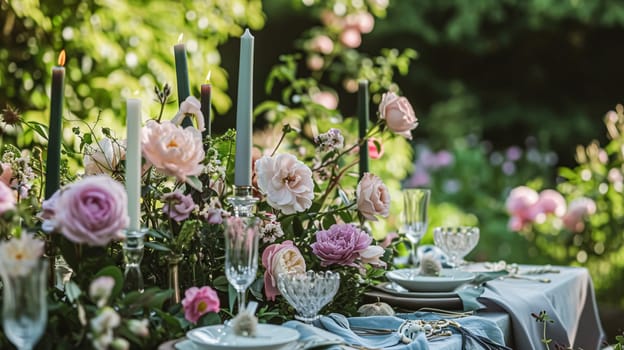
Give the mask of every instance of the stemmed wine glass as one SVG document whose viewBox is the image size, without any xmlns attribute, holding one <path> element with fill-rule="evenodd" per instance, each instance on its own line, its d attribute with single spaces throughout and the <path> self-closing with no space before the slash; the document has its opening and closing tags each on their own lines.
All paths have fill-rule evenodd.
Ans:
<svg viewBox="0 0 624 350">
<path fill-rule="evenodd" d="M 427 213 L 431 190 L 430 189 L 418 188 L 409 188 L 404 190 L 403 194 L 404 206 L 402 214 L 403 227 L 403 231 L 411 243 L 412 248 L 411 255 L 412 260 L 415 266 L 416 264 L 416 252 L 417 246 L 427 230 L 428 224 L 428 215 Z"/>
<path fill-rule="evenodd" d="M 278 279 L 278 287 L 281 293 L 290 305 L 294 307 L 297 313 L 295 318 L 308 324 L 319 318 L 318 312 L 333 299 L 339 288 L 340 284 L 340 274 L 331 271 L 317 272 L 311 270 L 304 273 L 300 272 L 288 272 L 279 274 Z"/>
<path fill-rule="evenodd" d="M 246 217 L 232 216 L 225 221 L 225 270 L 227 279 L 237 292 L 238 298 L 238 308 L 239 312 L 245 309 L 246 290 L 249 286 L 255 280 L 258 267 L 258 245 L 259 241 L 258 220 L 256 217 Z"/>
<path fill-rule="evenodd" d="M 1 268 L 3 287 L 3 327 L 6 337 L 20 350 L 32 350 L 44 331 L 47 320 L 47 282 L 48 262 L 44 259 L 40 259 L 27 274 L 14 275 L 12 271 L 5 271 L 5 268 Z"/>
</svg>

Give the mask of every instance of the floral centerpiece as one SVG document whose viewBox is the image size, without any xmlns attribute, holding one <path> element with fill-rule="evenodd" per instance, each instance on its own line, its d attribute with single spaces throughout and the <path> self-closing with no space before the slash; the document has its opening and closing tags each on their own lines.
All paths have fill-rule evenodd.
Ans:
<svg viewBox="0 0 624 350">
<path fill-rule="evenodd" d="M 1 236 L 13 243 L 30 236 L 22 228 L 41 231 L 39 238 L 45 241 L 47 255 L 55 264 L 55 287 L 50 290 L 49 320 L 46 332 L 58 343 L 73 347 L 126 348 L 132 343 L 145 348 L 180 335 L 195 325 L 218 323 L 230 316 L 234 299 L 224 275 L 223 221 L 229 214 L 226 198 L 231 195 L 234 141 L 234 131 L 215 137 L 202 138 L 203 120 L 198 99 L 190 97 L 181 104 L 179 113 L 170 120 L 164 120 L 162 113 L 144 125 L 141 136 L 143 163 L 141 191 L 142 224 L 146 227 L 145 250 L 142 269 L 147 290 L 143 291 L 124 290 L 122 241 L 128 224 L 126 191 L 123 187 L 126 141 L 95 125 L 73 129 L 80 144 L 84 171 L 74 176 L 63 171 L 63 186 L 50 198 L 42 200 L 44 168 L 36 150 L 29 154 L 7 144 L 3 150 L 0 189 Z M 382 179 L 371 173 L 364 173 L 352 189 L 343 184 L 353 182 L 358 147 L 369 147 L 362 138 L 347 146 L 340 130 L 333 128 L 319 134 L 311 140 L 315 148 L 313 155 L 304 157 L 308 165 L 294 155 L 279 151 L 282 140 L 298 131 L 286 123 L 279 142 L 270 150 L 259 150 L 254 163 L 253 188 L 259 201 L 261 271 L 249 291 L 261 305 L 258 317 L 279 322 L 292 315 L 293 310 L 279 295 L 276 278 L 280 273 L 313 270 L 332 270 L 341 274 L 341 287 L 331 308 L 350 314 L 355 313 L 359 298 L 368 284 L 382 275 L 390 256 L 387 243 L 375 242 L 366 222 L 389 215 L 390 193 Z M 378 123 L 371 127 L 366 137 L 372 137 L 387 128 L 407 138 L 418 124 L 413 109 L 404 97 L 388 91 L 380 103 Z M 169 102 L 170 88 L 156 89 L 157 100 L 163 105 Z M 9 270 L 30 260 L 9 262 L 9 255 L 3 255 L 3 267 Z M 196 120 L 195 126 L 180 125 L 184 117 Z M 23 127 L 33 127 L 25 121 Z"/>
</svg>

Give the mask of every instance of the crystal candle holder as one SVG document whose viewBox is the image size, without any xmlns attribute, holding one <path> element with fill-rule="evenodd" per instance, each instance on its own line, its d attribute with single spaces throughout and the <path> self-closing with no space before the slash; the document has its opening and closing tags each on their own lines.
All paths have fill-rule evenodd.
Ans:
<svg viewBox="0 0 624 350">
<path fill-rule="evenodd" d="M 294 307 L 297 313 L 294 318 L 307 323 L 310 323 L 319 318 L 318 312 L 333 299 L 340 285 L 340 274 L 329 271 L 321 272 L 308 271 L 304 273 L 283 273 L 278 276 L 278 287 L 281 293 L 290 305 Z"/>
<path fill-rule="evenodd" d="M 144 283 L 142 273 L 140 266 L 144 253 L 144 236 L 146 232 L 145 228 L 138 230 L 126 230 L 126 238 L 123 244 L 123 251 L 125 267 L 124 274 L 124 286 L 123 291 L 128 292 L 136 291 L 143 292 L 144 290 Z"/>
</svg>

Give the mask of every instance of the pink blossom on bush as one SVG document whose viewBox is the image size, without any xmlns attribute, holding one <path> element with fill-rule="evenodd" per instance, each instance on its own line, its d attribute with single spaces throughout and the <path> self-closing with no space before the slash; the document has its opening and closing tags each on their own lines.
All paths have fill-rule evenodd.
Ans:
<svg viewBox="0 0 624 350">
<path fill-rule="evenodd" d="M 378 159 L 382 156 L 384 152 L 384 148 L 382 143 L 380 142 L 382 141 L 375 138 L 369 138 L 367 142 L 368 143 L 369 157 L 372 159 Z M 377 145 L 379 145 L 379 150 L 377 146 Z"/>
<path fill-rule="evenodd" d="M 6 212 L 14 209 L 16 202 L 15 196 L 12 189 L 7 185 L 4 182 L 0 181 L 0 216 Z"/>
<path fill-rule="evenodd" d="M 558 217 L 562 217 L 566 212 L 567 205 L 564 197 L 560 193 L 555 190 L 547 189 L 540 192 L 538 201 L 536 205 L 535 205 L 541 213 L 546 214 L 553 214 Z"/>
<path fill-rule="evenodd" d="M 291 214 L 304 211 L 312 206 L 312 200 L 314 196 L 313 190 L 314 186 L 312 179 L 312 172 L 309 167 L 300 161 L 295 156 L 288 154 L 280 154 L 273 157 L 264 156 L 255 162 L 255 168 L 257 176 L 258 187 L 266 196 L 268 204 L 272 207 L 280 210 L 285 214 Z"/>
<path fill-rule="evenodd" d="M 332 39 L 325 35 L 318 35 L 311 40 L 310 45 L 310 49 L 317 52 L 327 55 L 332 53 L 334 47 L 334 43 Z"/>
<path fill-rule="evenodd" d="M 13 174 L 11 164 L 5 163 L 0 163 L 0 182 L 4 183 L 5 185 L 10 186 L 11 181 Z"/>
<path fill-rule="evenodd" d="M 321 266 L 329 266 L 335 264 L 345 266 L 359 267 L 356 261 L 360 256 L 360 252 L 365 250 L 373 240 L 368 234 L 352 224 L 334 224 L 327 230 L 321 230 L 316 233 L 316 241 L 311 245 L 313 252 L 321 261 Z"/>
<path fill-rule="evenodd" d="M 340 35 L 340 40 L 343 45 L 349 48 L 356 48 L 360 46 L 362 41 L 361 34 L 358 29 L 349 27 L 351 28 L 346 28 Z"/>
<path fill-rule="evenodd" d="M 359 31 L 364 34 L 370 33 L 373 29 L 374 28 L 375 20 L 373 16 L 368 12 L 361 12 L 354 15 L 355 17 L 356 26 Z"/>
<path fill-rule="evenodd" d="M 186 290 L 184 299 L 181 301 L 184 310 L 185 318 L 192 323 L 196 324 L 202 316 L 210 312 L 219 312 L 220 301 L 216 292 L 208 286 L 201 287 L 203 288 L 192 287 Z"/>
<path fill-rule="evenodd" d="M 163 207 L 163 212 L 175 221 L 180 222 L 188 218 L 194 209 L 196 209 L 196 206 L 191 195 L 184 195 L 181 191 L 177 190 L 176 191 L 164 194 L 162 197 L 162 201 L 165 203 Z"/>
<path fill-rule="evenodd" d="M 582 197 L 574 200 L 569 204 L 568 210 L 562 219 L 564 227 L 571 231 L 576 232 L 580 232 L 584 230 L 585 226 L 585 218 L 590 215 L 593 215 L 596 211 L 596 203 L 591 199 L 586 197 Z"/>
<path fill-rule="evenodd" d="M 405 97 L 399 96 L 392 92 L 387 92 L 382 95 L 382 100 L 379 105 L 379 117 L 385 121 L 389 129 L 395 133 L 411 140 L 412 139 L 411 130 L 415 129 L 418 125 L 418 121 L 411 105 Z"/>
<path fill-rule="evenodd" d="M 311 100 L 316 103 L 321 105 L 326 108 L 331 110 L 335 110 L 338 106 L 338 99 L 336 95 L 330 92 L 326 91 L 321 91 L 315 93 L 311 95 Z"/>
<path fill-rule="evenodd" d="M 508 213 L 524 220 L 533 220 L 532 210 L 533 206 L 539 201 L 539 194 L 534 190 L 525 186 L 520 186 L 513 189 L 510 193 L 505 204 Z"/>
<path fill-rule="evenodd" d="M 122 230 L 126 228 L 129 221 L 127 213 L 127 196 L 124 186 L 107 175 L 88 176 L 70 185 L 61 190 L 60 195 L 54 204 L 54 220 L 59 230 L 66 238 L 75 243 L 82 243 L 94 246 L 104 246 L 112 240 L 123 239 Z"/>
<path fill-rule="evenodd" d="M 306 263 L 298 248 L 289 239 L 281 243 L 271 244 L 263 251 L 262 258 L 262 263 L 265 268 L 264 279 L 264 284 L 265 294 L 268 300 L 275 300 L 275 297 L 280 294 L 277 284 L 277 279 L 280 273 L 297 272 L 306 272 Z"/>
<path fill-rule="evenodd" d="M 377 221 L 376 215 L 387 217 L 389 213 L 390 201 L 390 195 L 388 189 L 379 177 L 371 173 L 365 173 L 356 188 L 357 206 L 359 211 L 367 220 Z"/>
<path fill-rule="evenodd" d="M 318 71 L 322 69 L 324 65 L 325 61 L 323 57 L 319 55 L 315 54 L 311 55 L 310 54 L 306 60 L 306 64 L 308 68 L 312 71 Z"/>
</svg>

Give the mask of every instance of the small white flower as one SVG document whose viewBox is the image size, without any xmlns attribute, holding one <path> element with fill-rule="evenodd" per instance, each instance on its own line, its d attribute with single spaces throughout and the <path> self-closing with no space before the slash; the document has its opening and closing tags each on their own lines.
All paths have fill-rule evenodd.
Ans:
<svg viewBox="0 0 624 350">
<path fill-rule="evenodd" d="M 112 330 L 120 325 L 121 319 L 117 312 L 113 308 L 109 307 L 104 307 L 97 316 L 90 321 L 92 331 L 96 334 L 102 334 Z"/>
<path fill-rule="evenodd" d="M 149 321 L 148 319 L 136 320 L 133 319 L 128 321 L 128 329 L 134 334 L 141 337 L 145 337 L 149 336 Z"/>
<path fill-rule="evenodd" d="M 116 169 L 121 160 L 125 158 L 125 149 L 120 143 L 107 138 L 102 138 L 97 145 L 87 145 L 83 159 L 83 163 L 86 175 L 95 175 L 105 173 L 110 173 Z"/>
<path fill-rule="evenodd" d="M 101 276 L 93 281 L 90 285 L 89 290 L 89 295 L 96 303 L 99 308 L 105 306 L 110 296 L 112 291 L 115 284 L 114 278 L 107 276 Z"/>
<path fill-rule="evenodd" d="M 201 111 L 201 102 L 197 98 L 193 96 L 189 96 L 180 104 L 180 108 L 178 112 L 172 120 L 172 123 L 179 125 L 181 124 L 183 120 L 187 115 L 192 115 L 196 117 L 197 123 L 197 129 L 204 132 L 205 126 L 203 114 Z"/>
<path fill-rule="evenodd" d="M 12 276 L 22 276 L 28 274 L 37 263 L 40 257 L 42 256 L 44 248 L 44 242 L 35 238 L 33 234 L 23 233 L 20 238 L 13 238 L 8 241 L 0 243 L 0 262 L 5 272 Z"/>
</svg>

